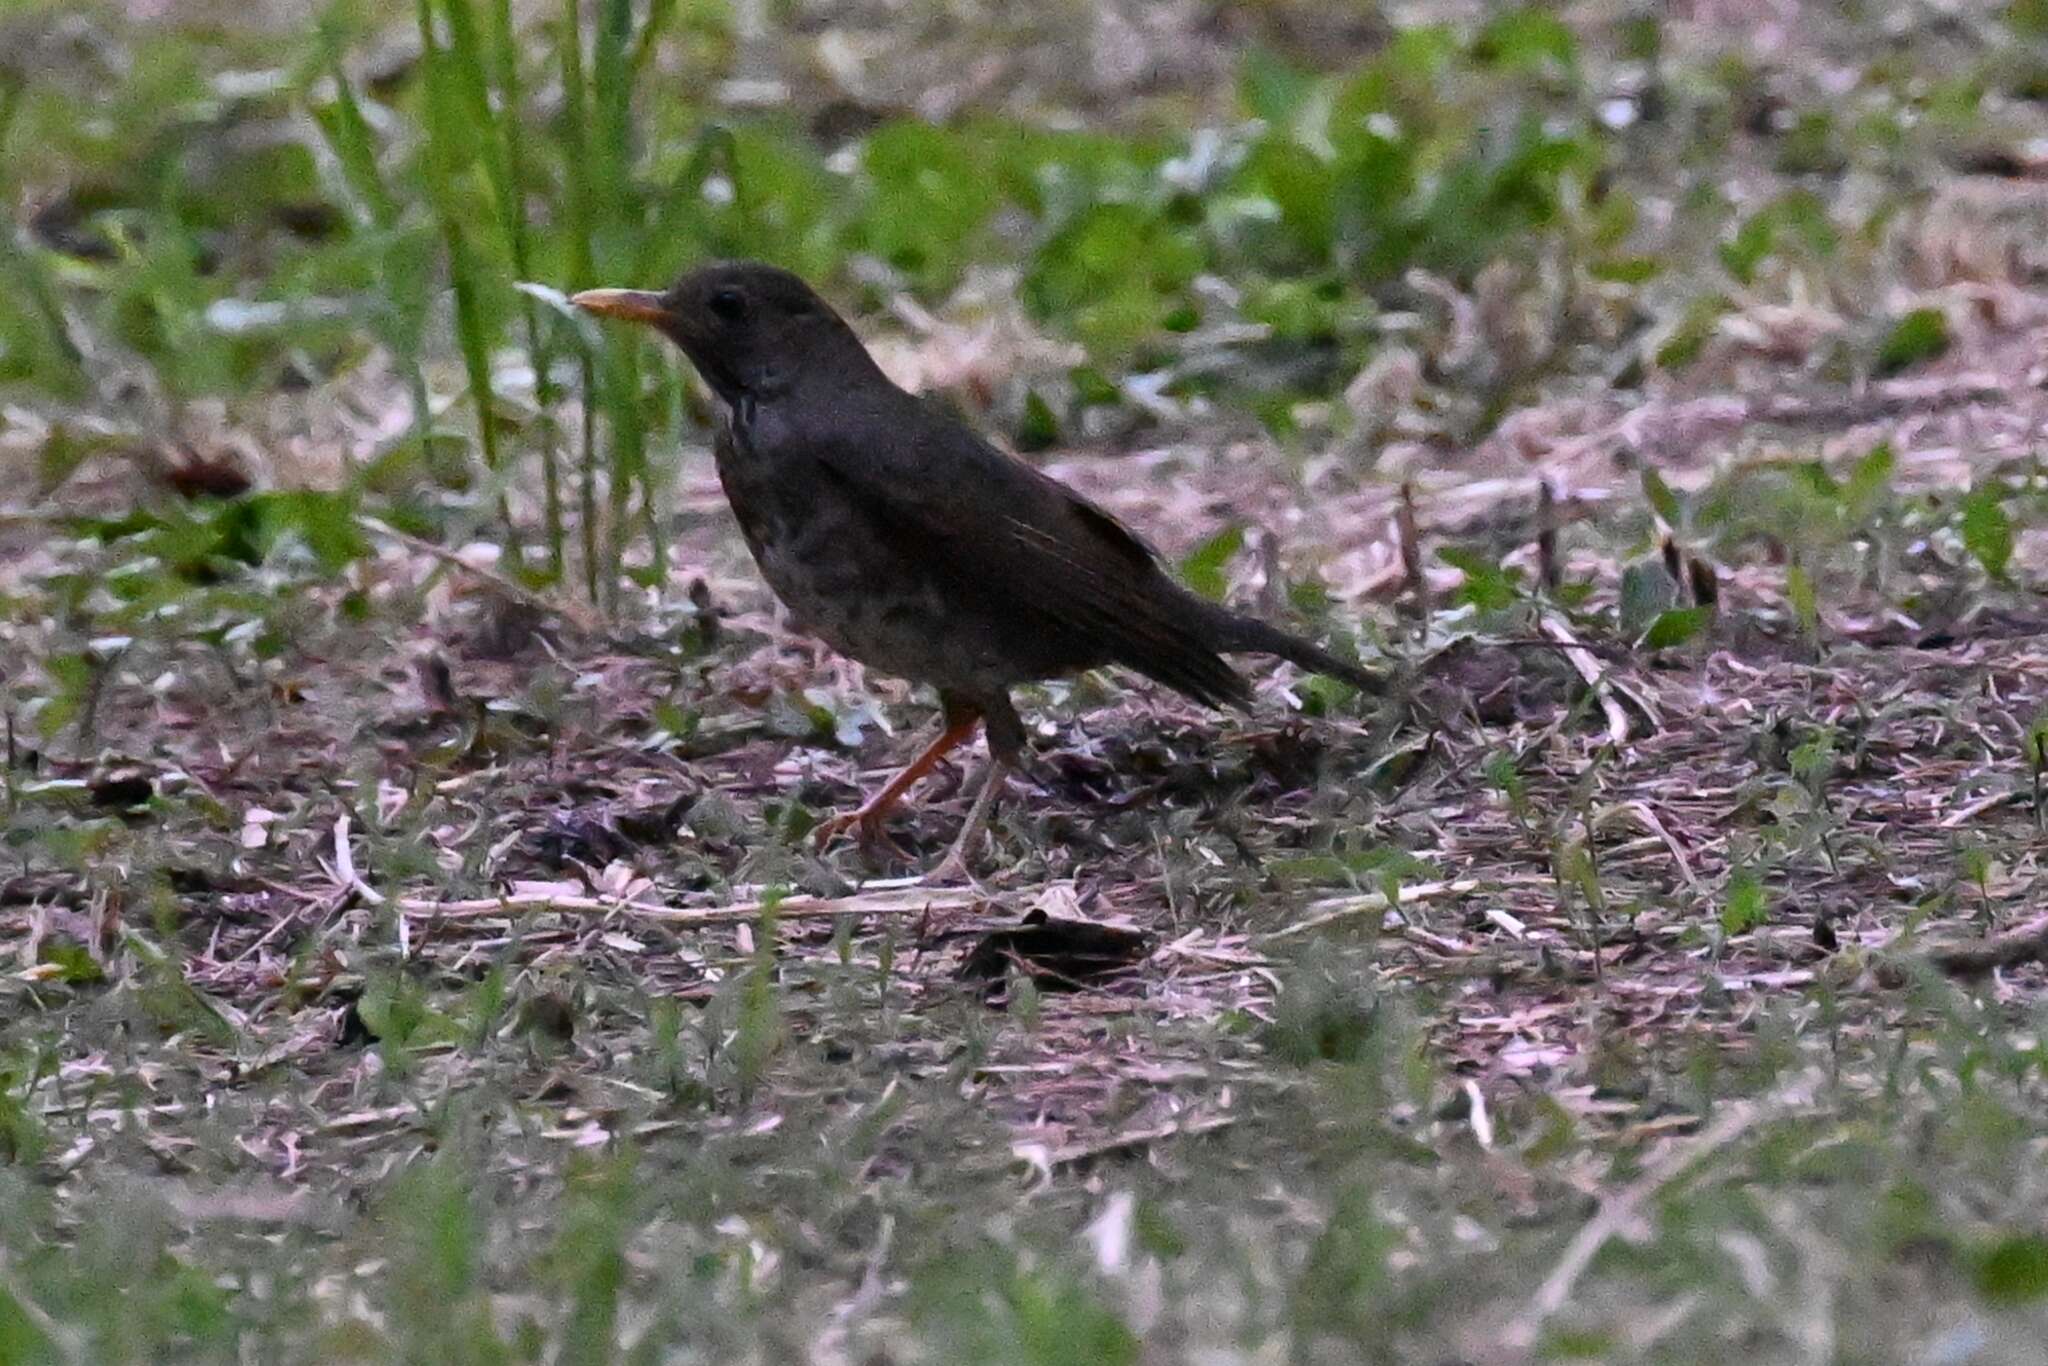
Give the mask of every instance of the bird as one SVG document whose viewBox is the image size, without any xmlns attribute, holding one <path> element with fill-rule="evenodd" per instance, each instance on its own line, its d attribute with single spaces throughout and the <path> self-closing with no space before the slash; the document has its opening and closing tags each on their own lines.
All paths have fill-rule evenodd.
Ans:
<svg viewBox="0 0 2048 1366">
<path fill-rule="evenodd" d="M 967 863 L 1006 775 L 1020 760 L 1028 737 L 1011 695 L 1013 687 L 1116 664 L 1212 707 L 1249 703 L 1250 687 L 1223 654 L 1265 653 L 1372 693 L 1384 690 L 1384 679 L 1296 634 L 1212 602 L 1177 582 L 1152 546 L 1092 500 L 982 438 L 969 425 L 890 381 L 846 320 L 797 274 L 765 263 L 742 260 L 699 265 L 662 290 L 608 288 L 577 291 L 570 302 L 589 314 L 651 326 L 680 348 L 716 400 L 715 464 L 724 493 L 759 571 L 798 625 L 867 667 L 935 688 L 944 721 L 935 739 L 858 808 L 820 823 L 820 845 L 852 829 L 865 845 L 890 844 L 884 821 L 912 787 L 981 728 L 991 757 L 960 834 L 927 880 L 973 879 Z"/>
</svg>

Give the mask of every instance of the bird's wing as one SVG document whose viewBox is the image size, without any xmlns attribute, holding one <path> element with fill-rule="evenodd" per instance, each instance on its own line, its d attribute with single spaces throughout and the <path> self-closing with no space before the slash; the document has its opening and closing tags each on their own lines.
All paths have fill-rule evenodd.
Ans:
<svg viewBox="0 0 2048 1366">
<path fill-rule="evenodd" d="M 986 613 L 1001 629 L 1028 631 L 1078 664 L 1104 660 L 1123 664 L 1203 702 L 1240 702 L 1249 695 L 1242 679 L 1219 656 L 1205 606 L 1168 578 L 1151 547 L 1105 511 L 1069 488 L 988 444 L 963 425 L 901 393 L 891 397 L 920 411 L 889 404 L 865 421 L 836 421 L 803 442 L 841 492 L 862 504 L 879 524 L 895 529 L 897 550 L 920 560 L 962 605 Z M 849 432 L 890 432 L 884 441 L 857 441 Z"/>
</svg>

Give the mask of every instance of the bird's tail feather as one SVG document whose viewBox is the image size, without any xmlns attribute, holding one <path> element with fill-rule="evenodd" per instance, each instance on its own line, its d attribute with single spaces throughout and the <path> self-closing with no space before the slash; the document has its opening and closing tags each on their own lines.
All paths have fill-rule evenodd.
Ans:
<svg viewBox="0 0 2048 1366">
<path fill-rule="evenodd" d="M 1334 677 L 1366 693 L 1379 694 L 1386 692 L 1388 680 L 1335 655 L 1312 642 L 1260 620 L 1238 614 L 1213 604 L 1205 604 L 1211 614 L 1215 648 L 1225 652 L 1263 653 L 1284 659 L 1306 670 Z"/>
</svg>

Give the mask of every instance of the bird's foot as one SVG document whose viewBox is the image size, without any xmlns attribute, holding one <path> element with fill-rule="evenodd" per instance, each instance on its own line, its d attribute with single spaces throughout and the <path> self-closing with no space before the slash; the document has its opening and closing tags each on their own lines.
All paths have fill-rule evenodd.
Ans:
<svg viewBox="0 0 2048 1366">
<path fill-rule="evenodd" d="M 980 884 L 968 866 L 961 846 L 956 842 L 939 863 L 922 876 L 921 883 L 934 886 L 957 884 L 979 889 Z"/>
<path fill-rule="evenodd" d="M 814 846 L 821 850 L 836 838 L 851 831 L 862 850 L 870 852 L 883 852 L 898 859 L 907 861 L 913 856 L 887 831 L 884 821 L 893 804 L 870 803 L 850 812 L 844 812 L 825 819 L 813 830 Z"/>
</svg>

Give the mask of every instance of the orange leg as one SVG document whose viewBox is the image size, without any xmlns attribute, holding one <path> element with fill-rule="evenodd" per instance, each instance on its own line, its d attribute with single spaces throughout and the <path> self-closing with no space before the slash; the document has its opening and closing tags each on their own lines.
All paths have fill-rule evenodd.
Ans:
<svg viewBox="0 0 2048 1366">
<path fill-rule="evenodd" d="M 978 712 L 948 716 L 945 728 L 920 755 L 888 781 L 878 793 L 855 811 L 834 816 L 821 823 L 816 832 L 816 840 L 821 845 L 848 829 L 857 827 L 864 844 L 886 840 L 882 823 L 889 812 L 899 803 L 905 792 L 926 775 L 951 751 L 971 739 L 982 718 Z"/>
</svg>

